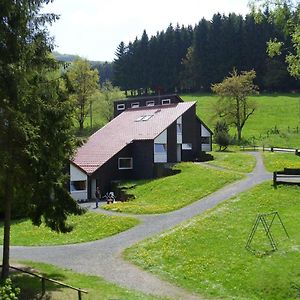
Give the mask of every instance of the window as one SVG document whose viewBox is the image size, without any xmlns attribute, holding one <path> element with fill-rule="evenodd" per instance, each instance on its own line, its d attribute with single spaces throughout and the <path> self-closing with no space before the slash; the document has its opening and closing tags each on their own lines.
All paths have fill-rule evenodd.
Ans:
<svg viewBox="0 0 300 300">
<path fill-rule="evenodd" d="M 142 116 L 138 118 L 135 120 L 136 122 L 143 121 L 147 121 L 154 115 L 142 115 Z"/>
<path fill-rule="evenodd" d="M 182 134 L 182 124 L 177 124 L 176 126 L 177 130 L 177 134 Z"/>
<path fill-rule="evenodd" d="M 121 111 L 119 110 L 125 110 L 125 104 L 124 103 L 122 104 L 117 104 L 117 110 Z"/>
<path fill-rule="evenodd" d="M 80 181 L 71 181 L 70 188 L 71 186 L 71 191 L 79 191 L 86 190 L 86 181 L 84 180 Z"/>
<path fill-rule="evenodd" d="M 162 101 L 162 105 L 167 105 L 171 103 L 171 100 L 169 99 L 163 99 Z"/>
<path fill-rule="evenodd" d="M 190 143 L 186 143 L 182 144 L 182 150 L 192 150 L 192 144 Z"/>
<path fill-rule="evenodd" d="M 204 144 L 210 144 L 210 137 L 201 137 L 201 143 Z"/>
<path fill-rule="evenodd" d="M 139 107 L 139 103 L 137 102 L 138 103 L 133 103 L 131 104 L 131 108 L 138 108 Z"/>
<path fill-rule="evenodd" d="M 118 169 L 132 169 L 133 167 L 133 159 L 130 157 L 126 157 L 122 158 L 119 158 L 118 161 Z"/>
<path fill-rule="evenodd" d="M 154 106 L 155 105 L 154 101 L 146 101 L 146 106 Z"/>
<path fill-rule="evenodd" d="M 165 144 L 154 144 L 154 152 L 157 153 L 165 153 L 167 150 L 167 145 Z"/>
</svg>

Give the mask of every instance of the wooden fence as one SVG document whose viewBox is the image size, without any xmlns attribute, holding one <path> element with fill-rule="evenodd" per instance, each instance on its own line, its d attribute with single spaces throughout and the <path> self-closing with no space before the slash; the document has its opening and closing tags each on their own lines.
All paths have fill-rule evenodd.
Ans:
<svg viewBox="0 0 300 300">
<path fill-rule="evenodd" d="M 248 145 L 239 146 L 242 151 L 261 151 L 278 152 L 293 153 L 299 156 L 300 156 L 300 150 L 298 149 L 291 148 L 275 147 L 266 147 L 263 145 L 264 146 Z"/>
<path fill-rule="evenodd" d="M 62 286 L 75 290 L 78 292 L 78 299 L 81 300 L 82 298 L 82 293 L 83 293 L 87 294 L 88 292 L 82 289 L 78 288 L 72 286 L 55 280 L 48 278 L 44 277 L 44 276 L 27 271 L 16 267 L 10 266 L 10 269 L 13 269 L 27 274 L 38 278 L 41 279 L 42 293 L 43 296 L 46 292 L 46 281 L 48 281 L 56 284 Z M 0 266 L 1 268 L 2 266 L 2 265 Z"/>
</svg>

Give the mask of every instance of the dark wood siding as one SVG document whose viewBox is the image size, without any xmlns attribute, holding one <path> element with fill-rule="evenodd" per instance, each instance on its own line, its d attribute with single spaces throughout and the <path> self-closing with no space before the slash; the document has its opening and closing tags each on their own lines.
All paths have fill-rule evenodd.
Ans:
<svg viewBox="0 0 300 300">
<path fill-rule="evenodd" d="M 125 105 L 125 109 L 129 109 L 133 103 L 139 103 L 139 107 L 145 107 L 148 101 L 154 101 L 154 106 L 157 106 L 162 105 L 162 100 L 165 99 L 170 99 L 171 104 L 182 102 L 184 101 L 177 95 L 173 94 L 174 95 L 149 96 L 147 97 L 142 97 L 130 98 L 122 100 L 115 101 L 114 104 L 114 115 L 115 117 L 124 111 L 125 110 L 118 111 L 117 109 L 117 105 L 119 104 L 123 104 Z"/>
<path fill-rule="evenodd" d="M 133 145 L 133 154 L 134 152 L 133 160 L 134 168 L 133 173 L 133 177 L 136 179 L 144 179 L 153 178 L 154 176 L 153 170 L 154 164 L 154 145 L 153 140 L 148 140 L 146 141 L 135 141 Z"/>
<path fill-rule="evenodd" d="M 192 144 L 192 150 L 182 150 L 182 161 L 191 161 L 198 157 L 200 152 L 200 137 L 199 127 L 197 123 L 196 114 L 196 106 L 194 105 L 182 115 L 182 143 L 185 144 Z"/>
<path fill-rule="evenodd" d="M 167 159 L 169 163 L 172 163 L 177 162 L 177 135 L 176 126 L 176 122 L 175 120 L 167 129 Z"/>
<path fill-rule="evenodd" d="M 100 187 L 101 191 L 105 193 L 111 189 L 111 180 L 134 179 L 134 169 L 122 170 L 118 170 L 118 159 L 121 157 L 133 157 L 133 142 L 124 148 L 114 156 L 96 171 L 91 177 L 91 179 L 96 179 L 96 184 Z M 133 163 L 133 169 L 134 167 L 134 161 Z"/>
<path fill-rule="evenodd" d="M 96 183 L 100 188 L 103 194 L 104 193 L 111 190 L 111 181 L 116 180 L 128 180 L 132 179 L 153 178 L 154 174 L 153 167 L 153 154 L 154 156 L 153 142 L 152 140 L 146 141 L 136 141 L 128 145 L 119 152 L 108 161 L 91 176 L 91 179 L 96 179 Z M 122 157 L 133 157 L 133 169 L 128 169 L 118 170 L 118 160 Z M 90 185 L 89 188 L 90 191 Z"/>
</svg>

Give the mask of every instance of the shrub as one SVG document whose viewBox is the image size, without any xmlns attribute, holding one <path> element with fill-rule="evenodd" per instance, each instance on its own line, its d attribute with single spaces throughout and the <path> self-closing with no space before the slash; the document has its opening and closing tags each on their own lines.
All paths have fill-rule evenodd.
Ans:
<svg viewBox="0 0 300 300">
<path fill-rule="evenodd" d="M 214 138 L 215 142 L 219 147 L 219 151 L 225 151 L 230 143 L 231 138 L 230 140 L 229 130 L 228 126 L 226 122 L 222 120 L 218 120 L 216 124 L 214 130 Z"/>
<path fill-rule="evenodd" d="M 10 278 L 7 278 L 4 283 L 0 285 L 0 299 L 7 300 L 18 300 L 18 296 L 20 293 L 20 289 L 15 287 L 13 287 L 12 282 Z"/>
</svg>

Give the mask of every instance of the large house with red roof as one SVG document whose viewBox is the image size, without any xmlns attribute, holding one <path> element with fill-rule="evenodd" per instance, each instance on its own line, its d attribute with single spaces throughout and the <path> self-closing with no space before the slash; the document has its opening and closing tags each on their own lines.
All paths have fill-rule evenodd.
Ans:
<svg viewBox="0 0 300 300">
<path fill-rule="evenodd" d="M 199 159 L 207 151 L 211 151 L 211 137 L 212 133 L 208 128 L 196 115 L 196 102 L 183 102 L 181 98 L 176 95 L 136 98 L 129 100 L 115 101 L 115 118 L 91 136 L 86 143 L 78 149 L 70 165 L 70 191 L 75 200 L 84 200 L 93 198 L 97 185 L 103 193 L 111 189 L 111 182 L 117 180 L 142 179 L 153 178 L 157 176 L 158 169 L 166 164 Z"/>
</svg>

